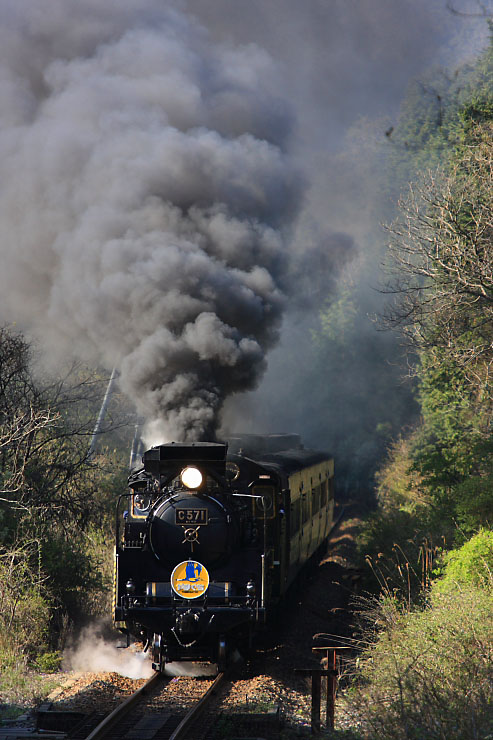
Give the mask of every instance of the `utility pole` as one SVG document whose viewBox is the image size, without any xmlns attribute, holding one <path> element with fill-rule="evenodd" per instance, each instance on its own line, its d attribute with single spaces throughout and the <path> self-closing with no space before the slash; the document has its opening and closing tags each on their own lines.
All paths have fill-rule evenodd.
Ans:
<svg viewBox="0 0 493 740">
<path fill-rule="evenodd" d="M 96 423 L 92 434 L 88 452 L 88 457 L 90 457 L 94 454 L 97 438 L 100 433 L 101 428 L 107 409 L 117 374 L 116 367 L 114 367 L 111 374 L 106 390 Z"/>
</svg>

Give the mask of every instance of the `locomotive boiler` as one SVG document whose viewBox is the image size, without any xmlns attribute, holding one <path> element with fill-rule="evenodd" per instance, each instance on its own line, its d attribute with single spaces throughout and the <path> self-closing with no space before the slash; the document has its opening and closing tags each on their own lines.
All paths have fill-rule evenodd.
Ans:
<svg viewBox="0 0 493 740">
<path fill-rule="evenodd" d="M 118 497 L 115 562 L 114 618 L 116 627 L 129 636 L 143 640 L 151 650 L 155 670 L 164 670 L 167 664 L 176 661 L 210 661 L 223 666 L 233 648 L 245 653 L 251 648 L 258 632 L 266 628 L 292 582 L 309 559 L 325 542 L 333 521 L 333 460 L 324 453 L 303 449 L 297 435 L 240 435 L 224 443 L 167 444 L 154 447 L 144 453 L 142 469 L 130 475 L 128 493 Z"/>
</svg>

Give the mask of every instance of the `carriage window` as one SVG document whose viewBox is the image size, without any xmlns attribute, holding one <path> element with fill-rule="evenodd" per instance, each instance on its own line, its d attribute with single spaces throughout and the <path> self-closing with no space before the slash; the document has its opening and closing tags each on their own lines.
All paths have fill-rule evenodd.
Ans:
<svg viewBox="0 0 493 740">
<path fill-rule="evenodd" d="M 300 499 L 297 499 L 292 503 L 291 508 L 290 532 L 290 536 L 294 536 L 299 530 L 300 526 Z"/>
<path fill-rule="evenodd" d="M 329 483 L 329 500 L 333 500 L 334 498 L 334 479 L 332 478 L 330 478 Z"/>
<path fill-rule="evenodd" d="M 309 520 L 311 512 L 311 492 L 307 492 L 304 496 L 302 504 L 302 523 L 305 524 Z"/>
</svg>

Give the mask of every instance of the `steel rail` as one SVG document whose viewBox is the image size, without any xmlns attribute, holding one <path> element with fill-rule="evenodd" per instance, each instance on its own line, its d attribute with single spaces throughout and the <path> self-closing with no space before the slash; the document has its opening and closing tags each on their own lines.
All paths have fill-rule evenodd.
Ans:
<svg viewBox="0 0 493 740">
<path fill-rule="evenodd" d="M 188 712 L 170 736 L 169 740 L 185 740 L 188 731 L 192 725 L 214 696 L 225 681 L 227 673 L 223 672 L 218 674 L 218 675 L 210 687 Z"/>
<path fill-rule="evenodd" d="M 161 681 L 165 678 L 162 674 L 156 672 L 151 678 L 147 680 L 145 684 L 138 689 L 130 696 L 120 704 L 95 728 L 91 732 L 86 738 L 86 740 L 99 740 L 105 736 L 134 706 L 144 696 L 148 693 Z"/>
</svg>

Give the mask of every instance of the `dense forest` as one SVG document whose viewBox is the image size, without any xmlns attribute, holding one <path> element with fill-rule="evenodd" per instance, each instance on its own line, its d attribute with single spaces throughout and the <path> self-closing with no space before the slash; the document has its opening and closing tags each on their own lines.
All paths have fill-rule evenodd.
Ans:
<svg viewBox="0 0 493 740">
<path fill-rule="evenodd" d="M 339 437 L 345 489 L 374 487 L 376 504 L 362 530 L 359 545 L 367 595 L 358 605 L 362 624 L 358 644 L 362 651 L 354 683 L 346 698 L 359 722 L 353 738 L 486 738 L 492 736 L 493 595 L 493 441 L 492 437 L 493 297 L 493 42 L 475 62 L 451 73 L 436 70 L 409 89 L 396 124 L 384 132 L 375 174 L 388 220 L 380 236 L 384 271 L 380 288 L 387 298 L 385 312 L 375 319 L 387 342 L 406 350 L 406 390 L 389 401 L 388 388 L 396 382 L 395 367 L 388 365 L 375 381 L 375 394 L 367 396 L 368 382 L 379 346 L 369 333 L 355 348 L 356 319 L 365 309 L 350 280 L 341 280 L 339 290 L 326 302 L 312 331 L 313 361 L 330 376 L 351 379 L 353 407 L 342 410 L 350 422 L 364 406 L 368 423 L 353 425 L 353 432 Z M 112 518 L 115 495 L 125 486 L 130 428 L 119 422 L 116 408 L 96 455 L 88 455 L 89 441 L 107 378 L 85 367 L 71 366 L 58 380 L 44 378 L 37 369 L 35 348 L 13 327 L 0 330 L 0 694 L 20 699 L 27 689 L 22 679 L 27 671 L 44 671 L 58 667 L 67 637 L 74 624 L 108 612 L 111 584 Z M 316 407 L 333 409 L 349 396 L 328 379 Z M 359 456 L 352 475 L 349 462 L 357 447 Z M 359 386 L 356 372 L 365 373 L 366 384 Z M 398 193 L 398 208 L 390 205 Z"/>
</svg>

